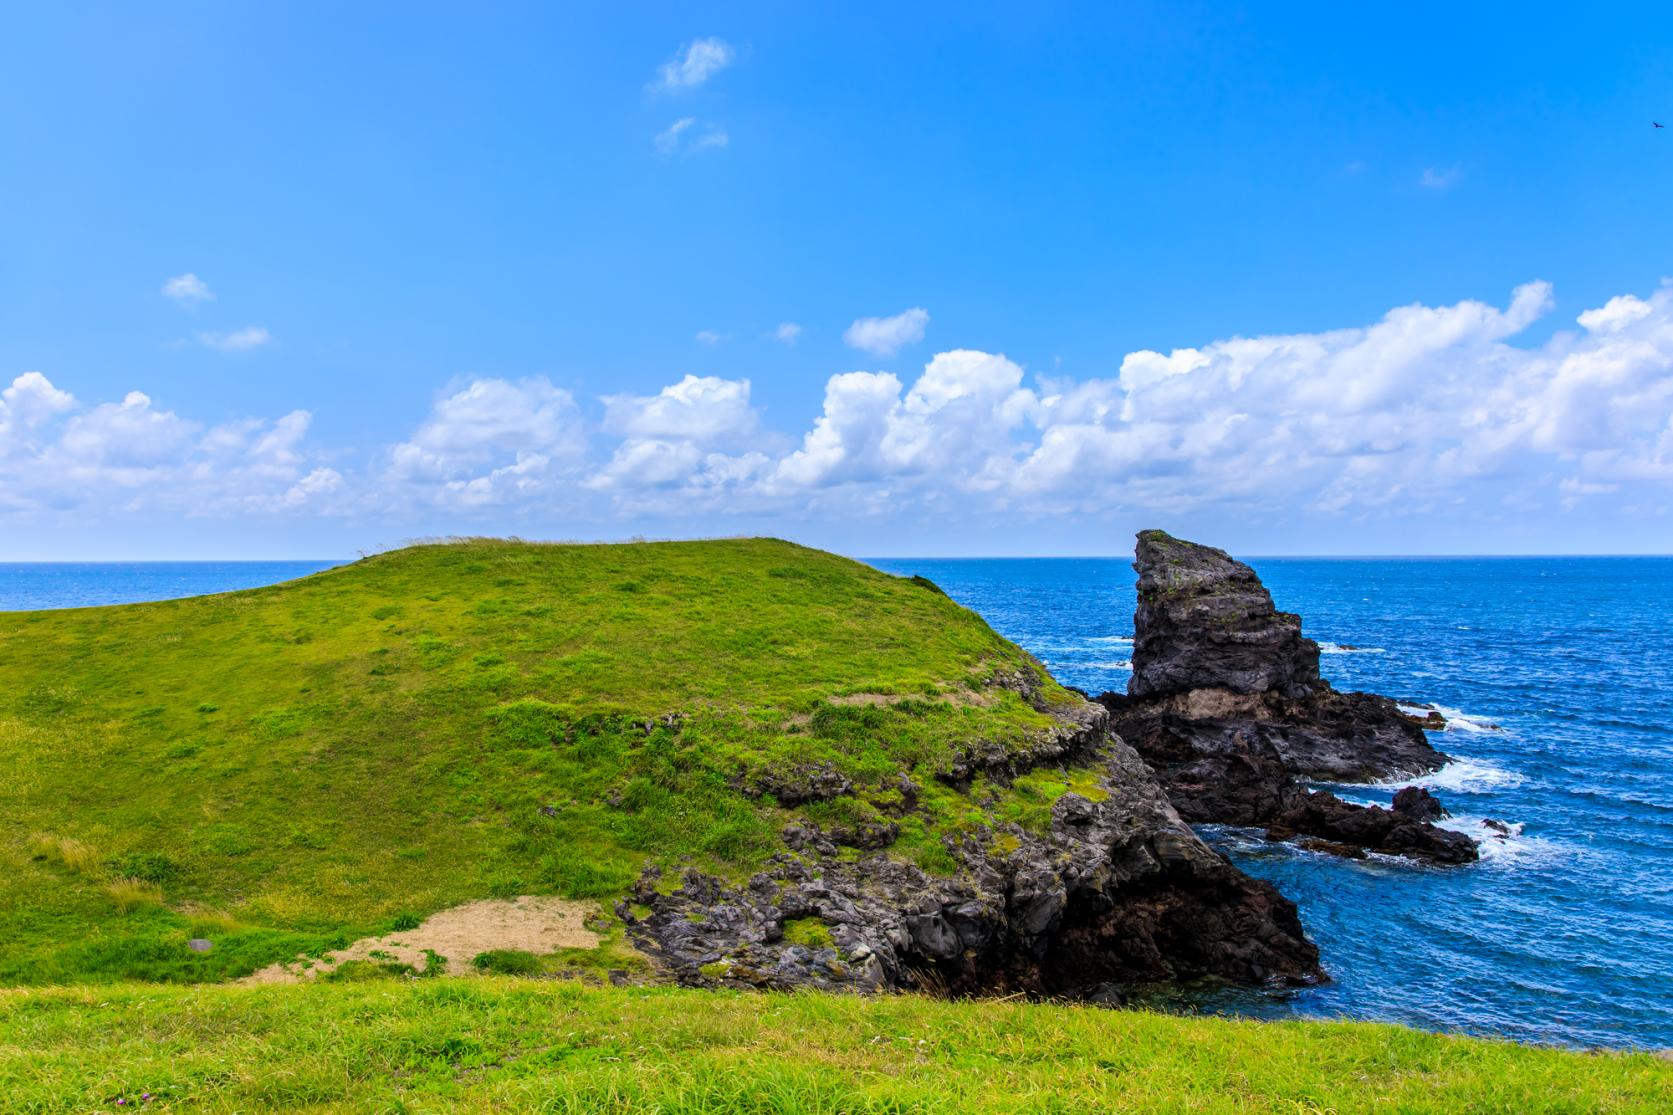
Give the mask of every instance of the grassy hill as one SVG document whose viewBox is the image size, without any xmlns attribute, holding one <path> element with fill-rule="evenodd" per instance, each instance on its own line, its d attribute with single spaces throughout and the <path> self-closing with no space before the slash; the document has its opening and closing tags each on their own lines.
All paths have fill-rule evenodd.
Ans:
<svg viewBox="0 0 1673 1115">
<path fill-rule="evenodd" d="M 935 872 L 953 868 L 939 837 L 995 818 L 1038 827 L 1067 786 L 1050 770 L 957 791 L 932 776 L 972 743 L 1026 746 L 1054 721 L 995 680 L 1026 678 L 1044 708 L 1071 700 L 1030 658 L 931 586 L 778 541 L 746 541 L 586 547 L 477 542 L 414 547 L 264 590 L 114 608 L 0 615 L 0 986 L 0 1088 L 3 1110 L 516 1110 L 660 1112 L 1364 1111 L 1665 1111 L 1673 1101 L 1673 1064 L 1649 1056 L 1583 1055 L 1341 1023 L 1265 1025 L 1015 1002 L 709 992 L 497 977 L 343 980 L 297 986 L 171 987 L 117 981 L 206 982 L 244 976 L 273 961 L 411 930 L 421 917 L 480 899 L 530 894 L 609 900 L 650 864 L 690 863 L 734 878 L 762 862 L 793 815 L 831 825 L 871 822 L 903 771 L 921 788 L 892 852 Z M 868 792 L 786 809 L 760 790 L 810 766 L 842 773 Z M 607 907 L 592 922 L 604 943 L 544 956 L 543 971 L 632 964 Z"/>
<path fill-rule="evenodd" d="M 822 763 L 879 792 L 800 808 L 822 822 L 865 823 L 901 771 L 917 772 L 925 810 L 906 817 L 894 852 L 931 869 L 950 869 L 940 832 L 995 813 L 1035 822 L 1064 787 L 1034 776 L 1010 788 L 954 793 L 928 775 L 976 739 L 1024 743 L 1051 720 L 990 680 L 998 670 L 1034 674 L 1048 701 L 1067 697 L 1026 655 L 931 586 L 777 540 L 592 546 L 477 541 L 406 548 L 274 587 L 185 600 L 92 609 L 0 614 L 0 984 L 129 979 L 204 980 L 242 976 L 273 960 L 333 947 L 469 900 L 532 893 L 603 899 L 622 893 L 646 861 L 691 862 L 726 875 L 746 872 L 774 849 L 788 814 L 769 796 L 741 792 L 774 772 Z M 208 954 L 184 947 L 196 935 L 215 939 Z"/>
</svg>

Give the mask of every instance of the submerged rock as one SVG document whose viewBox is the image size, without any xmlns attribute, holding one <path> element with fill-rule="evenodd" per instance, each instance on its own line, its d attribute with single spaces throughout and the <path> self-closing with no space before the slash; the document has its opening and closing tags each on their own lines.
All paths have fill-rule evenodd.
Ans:
<svg viewBox="0 0 1673 1115">
<path fill-rule="evenodd" d="M 1435 706 L 1424 704 L 1409 704 L 1397 702 L 1397 712 L 1408 722 L 1427 731 L 1445 731 L 1449 727 L 1444 716 Z"/>
<path fill-rule="evenodd" d="M 1435 822 L 1449 815 L 1439 800 L 1427 789 L 1415 786 L 1409 786 L 1396 791 L 1393 800 L 1393 811 L 1419 821 Z"/>
<path fill-rule="evenodd" d="M 1298 616 L 1277 611 L 1255 572 L 1222 551 L 1171 537 L 1158 530 L 1139 534 L 1134 568 L 1139 574 L 1132 677 L 1126 694 L 1106 693 L 1098 699 L 1112 713 L 1112 726 L 1154 770 L 1186 821 L 1272 826 L 1273 830 L 1447 863 L 1474 860 L 1474 841 L 1434 826 L 1432 817 L 1359 806 L 1307 790 L 1301 782 L 1373 782 L 1432 771 L 1448 760 L 1394 701 L 1372 694 L 1337 691 L 1319 675 L 1319 646 L 1302 635 Z"/>
<path fill-rule="evenodd" d="M 672 889 L 651 869 L 619 909 L 634 943 L 683 983 L 783 988 L 807 986 L 859 990 L 914 988 L 960 993 L 1016 991 L 1117 1001 L 1120 985 L 1209 976 L 1243 983 L 1297 985 L 1322 981 L 1316 947 L 1305 937 L 1294 906 L 1269 884 L 1252 879 L 1202 842 L 1173 808 L 1141 758 L 1108 730 L 1108 714 L 1096 704 L 1053 710 L 1063 727 L 1042 755 L 1068 754 L 1098 773 L 1085 793 L 1064 793 L 1052 806 L 1048 831 L 1039 834 L 1011 824 L 975 828 L 947 848 L 959 867 L 950 875 L 936 875 L 884 853 L 845 858 L 833 837 L 801 822 L 787 836 L 790 847 L 746 883 L 732 883 L 688 869 Z M 952 782 L 981 764 L 982 756 L 968 756 L 945 776 Z"/>
<path fill-rule="evenodd" d="M 1327 792 L 1302 791 L 1268 824 L 1267 839 L 1287 840 L 1301 833 L 1339 845 L 1347 845 L 1359 850 L 1406 856 L 1439 864 L 1474 863 L 1479 857 L 1478 845 L 1469 837 L 1399 811 L 1348 803 Z"/>
</svg>

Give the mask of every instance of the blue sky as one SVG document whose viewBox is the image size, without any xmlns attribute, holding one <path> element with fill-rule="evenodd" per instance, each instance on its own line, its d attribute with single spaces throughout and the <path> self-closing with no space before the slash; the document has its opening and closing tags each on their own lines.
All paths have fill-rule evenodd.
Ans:
<svg viewBox="0 0 1673 1115">
<path fill-rule="evenodd" d="M 1251 553 L 1673 551 L 1673 241 L 1673 35 L 1657 7 L 1099 5 L 634 5 L 273 5 L 34 5 L 8 13 L 0 65 L 0 559 L 335 556 L 438 533 L 593 538 L 769 533 L 859 554 L 1121 553 L 1135 528 L 1157 524 Z"/>
</svg>

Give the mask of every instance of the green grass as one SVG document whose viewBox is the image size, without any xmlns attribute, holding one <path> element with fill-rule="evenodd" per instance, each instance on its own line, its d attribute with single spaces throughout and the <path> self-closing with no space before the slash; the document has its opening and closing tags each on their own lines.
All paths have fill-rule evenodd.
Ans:
<svg viewBox="0 0 1673 1115">
<path fill-rule="evenodd" d="M 1552 1052 L 1360 1024 L 1253 1024 L 1014 1002 L 734 994 L 602 985 L 648 968 L 606 916 L 598 948 L 484 955 L 461 980 L 373 956 L 296 987 L 207 987 L 293 955 L 344 947 L 357 937 L 410 930 L 429 912 L 475 899 L 532 892 L 610 900 L 650 861 L 742 875 L 772 852 L 790 819 L 856 826 L 899 811 L 901 772 L 920 786 L 893 852 L 937 871 L 954 868 L 940 837 L 963 826 L 1005 821 L 1039 830 L 1063 792 L 1101 793 L 1084 770 L 1039 769 L 1003 787 L 980 778 L 967 793 L 933 778 L 957 750 L 983 739 L 1022 745 L 1052 722 L 1012 693 L 986 684 L 997 671 L 1035 673 L 1048 702 L 1069 699 L 1028 657 L 933 587 L 780 541 L 748 541 L 584 547 L 482 541 L 411 548 L 272 588 L 176 602 L 0 616 L 0 985 L 79 984 L 0 991 L 0 1110 L 119 1110 L 149 1091 L 152 1107 L 205 1110 L 796 1112 L 1662 1111 L 1673 1107 L 1669 1064 L 1652 1058 Z M 760 775 L 808 763 L 836 767 L 857 784 L 855 795 L 792 810 L 740 791 Z M 829 943 L 827 926 L 798 921 L 786 935 L 813 948 Z"/>
<path fill-rule="evenodd" d="M 805 809 L 850 823 L 878 819 L 903 771 L 927 788 L 896 850 L 935 871 L 953 866 L 939 839 L 950 828 L 994 818 L 1006 795 L 982 786 L 976 798 L 932 783 L 956 749 L 983 738 L 1021 745 L 1051 722 L 1011 692 L 984 685 L 996 670 L 1037 672 L 1029 658 L 935 588 L 773 539 L 599 546 L 480 541 L 412 547 L 270 588 L 171 602 L 0 615 L 0 985 L 122 980 L 209 981 L 240 976 L 276 959 L 323 951 L 460 902 L 534 892 L 607 900 L 622 893 L 648 860 L 743 875 L 776 849 L 790 812 L 737 790 L 763 771 L 816 762 L 843 770 L 860 788 L 853 798 Z M 186 949 L 191 936 L 212 938 L 211 952 Z M 1042 677 L 1048 700 L 1068 696 Z"/>
<path fill-rule="evenodd" d="M 496 977 L 241 988 L 136 986 L 0 992 L 0 1105 L 9 1112 L 116 1111 L 115 1099 L 153 1094 L 152 1108 L 203 1111 L 510 1111 L 797 1115 L 924 1112 L 957 1115 L 1108 1112 L 1421 1113 L 1664 1112 L 1673 1108 L 1673 1064 L 1649 1055 L 1590 1054 L 1508 1045 L 1359 1023 L 1253 1023 L 1043 1004 L 604 988 Z"/>
</svg>

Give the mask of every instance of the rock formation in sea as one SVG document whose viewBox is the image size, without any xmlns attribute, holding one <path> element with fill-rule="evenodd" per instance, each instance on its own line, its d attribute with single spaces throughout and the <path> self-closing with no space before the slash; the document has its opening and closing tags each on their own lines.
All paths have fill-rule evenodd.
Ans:
<svg viewBox="0 0 1673 1115">
<path fill-rule="evenodd" d="M 1319 645 L 1302 635 L 1299 616 L 1278 611 L 1254 571 L 1224 552 L 1149 529 L 1139 534 L 1134 567 L 1139 576 L 1132 677 L 1126 694 L 1105 693 L 1098 699 L 1112 714 L 1112 728 L 1151 765 L 1183 820 L 1266 827 L 1272 839 L 1307 836 L 1332 852 L 1379 851 L 1449 864 L 1476 860 L 1476 844 L 1466 836 L 1435 826 L 1428 810 L 1356 806 L 1328 793 L 1309 791 L 1302 782 L 1364 783 L 1413 776 L 1440 768 L 1449 758 L 1431 746 L 1423 730 L 1385 696 L 1335 690 L 1319 673 Z"/>
<path fill-rule="evenodd" d="M 1060 726 L 1023 753 L 999 747 L 962 756 L 937 776 L 950 785 L 969 786 L 975 778 L 1003 781 L 1040 766 L 1077 773 L 1077 788 L 1056 798 L 1044 830 L 1008 823 L 975 826 L 947 847 L 954 869 L 933 874 L 874 847 L 895 840 L 899 830 L 859 834 L 797 822 L 784 833 L 788 847 L 748 881 L 728 881 L 687 868 L 676 882 L 650 870 L 618 908 L 633 942 L 684 983 L 709 985 L 862 989 L 920 988 L 957 993 L 1027 992 L 1118 1002 L 1121 988 L 1135 983 L 1212 977 L 1248 984 L 1302 985 L 1322 981 L 1317 949 L 1305 936 L 1294 905 L 1269 884 L 1247 876 L 1202 841 L 1174 809 L 1143 760 L 1109 729 L 1109 713 L 1097 703 L 1047 704 L 1027 690 L 1022 694 Z M 825 779 L 800 797 L 855 793 L 854 788 Z M 909 813 L 917 793 L 901 793 L 896 809 Z"/>
</svg>

